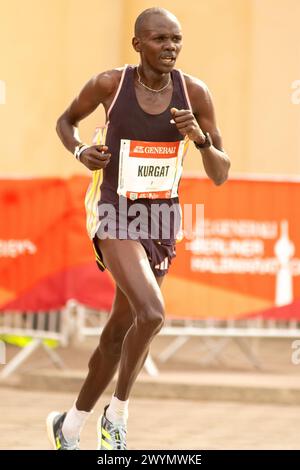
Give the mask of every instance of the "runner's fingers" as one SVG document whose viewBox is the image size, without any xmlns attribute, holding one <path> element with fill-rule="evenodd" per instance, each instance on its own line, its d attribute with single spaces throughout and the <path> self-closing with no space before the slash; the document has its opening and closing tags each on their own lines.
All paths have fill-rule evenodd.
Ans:
<svg viewBox="0 0 300 470">
<path fill-rule="evenodd" d="M 185 129 L 190 131 L 196 128 L 195 127 L 195 126 L 192 121 L 188 121 L 190 122 L 180 123 L 182 124 L 177 124 L 177 128 L 180 130 Z"/>
<path fill-rule="evenodd" d="M 185 113 L 187 114 L 177 116 L 177 114 L 174 118 L 176 124 L 179 123 L 187 121 L 193 121 L 195 119 L 193 114 L 189 111 Z"/>
<path fill-rule="evenodd" d="M 109 153 L 101 153 L 97 151 L 92 149 L 89 153 L 89 157 L 92 157 L 98 160 L 103 161 L 109 160 L 111 158 L 111 154 Z"/>
<path fill-rule="evenodd" d="M 188 112 L 190 112 L 190 110 L 184 109 L 179 110 L 176 108 L 171 108 L 170 111 L 173 116 L 177 116 L 182 115 Z"/>
<path fill-rule="evenodd" d="M 90 170 L 95 171 L 100 170 L 104 168 L 109 164 L 107 163 L 99 162 L 99 161 L 96 163 L 89 163 L 88 166 Z"/>
<path fill-rule="evenodd" d="M 101 168 L 105 165 L 106 166 L 109 162 L 110 160 L 111 159 L 106 157 L 106 158 L 98 156 L 89 155 L 88 158 L 88 163 L 97 167 L 97 168 Z"/>
<path fill-rule="evenodd" d="M 108 149 L 109 148 L 105 145 L 97 145 L 94 147 L 96 151 L 102 153 L 106 153 Z"/>
</svg>

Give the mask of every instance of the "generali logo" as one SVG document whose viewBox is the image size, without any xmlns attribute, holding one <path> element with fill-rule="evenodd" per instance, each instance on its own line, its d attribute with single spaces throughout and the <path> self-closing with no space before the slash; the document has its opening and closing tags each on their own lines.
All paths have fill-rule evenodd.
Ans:
<svg viewBox="0 0 300 470">
<path fill-rule="evenodd" d="M 132 154 L 133 153 L 137 154 L 135 153 L 143 154 L 145 153 L 145 149 L 144 151 L 145 147 L 143 146 L 136 146 L 133 150 Z"/>
<path fill-rule="evenodd" d="M 130 141 L 130 157 L 155 158 L 175 158 L 178 154 L 178 150 L 180 142 L 152 142 Z"/>
</svg>

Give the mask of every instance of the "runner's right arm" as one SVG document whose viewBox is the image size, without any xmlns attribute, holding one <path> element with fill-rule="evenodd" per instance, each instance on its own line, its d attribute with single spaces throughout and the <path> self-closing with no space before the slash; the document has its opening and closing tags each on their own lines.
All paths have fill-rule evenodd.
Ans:
<svg viewBox="0 0 300 470">
<path fill-rule="evenodd" d="M 59 118 L 57 122 L 56 129 L 58 135 L 64 146 L 73 154 L 75 150 L 75 147 L 82 143 L 79 136 L 78 123 L 83 119 L 89 115 L 102 103 L 107 110 L 107 105 L 111 102 L 118 86 L 120 73 L 118 69 L 102 73 L 88 81 L 79 94 L 73 101 L 63 114 Z M 82 152 L 80 156 L 80 160 L 89 170 L 98 170 L 106 167 L 110 160 L 111 155 L 108 151 L 107 146 L 99 145 L 92 145 Z"/>
</svg>

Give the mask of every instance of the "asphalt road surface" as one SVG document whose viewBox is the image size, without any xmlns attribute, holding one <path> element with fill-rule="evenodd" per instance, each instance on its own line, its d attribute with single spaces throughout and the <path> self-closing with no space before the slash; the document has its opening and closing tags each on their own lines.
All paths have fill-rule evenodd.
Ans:
<svg viewBox="0 0 300 470">
<path fill-rule="evenodd" d="M 300 406 L 250 404 L 226 402 L 212 402 L 180 400 L 159 400 L 133 398 L 130 403 L 130 409 L 128 433 L 128 448 L 132 450 L 137 449 L 197 449 L 201 450 L 212 449 L 300 449 L 299 428 Z M 6 388 L 0 388 L 0 449 L 16 450 L 21 449 L 50 449 L 45 428 L 45 419 L 48 412 L 54 410 L 64 410 L 70 407 L 75 397 L 71 393 L 40 392 Z M 96 449 L 96 422 L 102 408 L 110 397 L 102 397 L 81 436 L 81 449 Z"/>
</svg>

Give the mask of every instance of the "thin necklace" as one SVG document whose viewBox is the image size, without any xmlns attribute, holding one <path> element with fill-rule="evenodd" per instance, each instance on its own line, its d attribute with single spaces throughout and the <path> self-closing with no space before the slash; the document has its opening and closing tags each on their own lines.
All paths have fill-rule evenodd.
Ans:
<svg viewBox="0 0 300 470">
<path fill-rule="evenodd" d="M 171 80 L 171 76 L 169 74 L 169 79 L 166 85 L 163 87 L 159 89 L 154 89 L 144 84 L 142 81 L 139 72 L 138 67 L 137 65 L 136 71 L 137 69 L 138 81 L 143 87 L 152 92 L 158 93 L 164 91 L 169 85 Z"/>
</svg>

